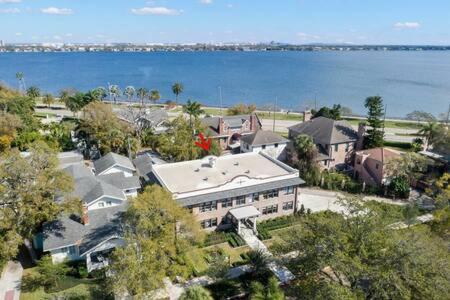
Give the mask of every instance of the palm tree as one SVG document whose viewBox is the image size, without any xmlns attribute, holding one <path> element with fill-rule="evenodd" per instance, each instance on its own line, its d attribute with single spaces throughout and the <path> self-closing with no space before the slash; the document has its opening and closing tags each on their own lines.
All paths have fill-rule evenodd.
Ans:
<svg viewBox="0 0 450 300">
<path fill-rule="evenodd" d="M 73 112 L 74 116 L 75 116 L 78 111 L 83 107 L 84 103 L 84 94 L 82 93 L 77 93 L 74 95 L 70 96 L 63 98 L 62 96 L 60 100 L 64 101 L 65 105 L 69 110 Z"/>
<path fill-rule="evenodd" d="M 143 108 L 144 104 L 144 100 L 148 93 L 148 90 L 145 88 L 138 88 L 137 93 L 138 98 L 140 99 L 141 105 Z"/>
<path fill-rule="evenodd" d="M 19 84 L 19 90 L 22 91 L 26 91 L 26 87 L 25 82 L 24 73 L 22 72 L 17 72 L 16 75 L 16 79 L 18 80 Z"/>
<path fill-rule="evenodd" d="M 39 97 L 40 97 L 40 89 L 38 87 L 32 86 L 28 88 L 26 94 L 27 92 L 27 96 L 29 96 L 31 98 L 35 99 Z"/>
<path fill-rule="evenodd" d="M 181 94 L 183 92 L 184 88 L 182 84 L 182 83 L 177 82 L 172 85 L 172 91 L 176 96 L 176 105 L 178 105 L 178 98 L 179 94 Z"/>
<path fill-rule="evenodd" d="M 155 102 L 159 101 L 161 97 L 159 91 L 155 89 L 154 89 L 150 91 L 150 93 L 149 97 L 150 101 Z"/>
<path fill-rule="evenodd" d="M 131 100 L 133 97 L 135 93 L 135 88 L 132 86 L 127 86 L 124 91 L 124 95 L 127 96 L 128 101 L 131 102 Z"/>
<path fill-rule="evenodd" d="M 102 101 L 106 98 L 107 94 L 107 90 L 103 87 L 101 86 L 99 87 L 98 87 L 93 90 L 93 94 L 95 95 L 96 100 Z"/>
<path fill-rule="evenodd" d="M 118 85 L 110 85 L 109 87 L 109 91 L 110 99 L 111 101 L 111 97 L 113 100 L 115 104 L 117 99 L 117 98 L 121 93 L 120 89 Z"/>
<path fill-rule="evenodd" d="M 427 143 L 426 149 L 428 149 L 430 145 L 431 145 L 435 142 L 434 139 L 439 129 L 439 124 L 435 122 L 430 122 L 428 123 L 421 126 L 423 127 L 419 130 L 419 134 L 421 134 L 424 136 L 425 136 Z"/>
<path fill-rule="evenodd" d="M 46 103 L 49 109 L 51 105 L 52 104 L 54 103 L 54 98 L 52 94 L 48 93 L 44 95 L 43 100 L 43 102 L 45 105 Z"/>
<path fill-rule="evenodd" d="M 183 112 L 189 114 L 189 121 L 191 128 L 192 126 L 192 118 L 193 116 L 196 120 L 198 117 L 198 116 L 204 113 L 204 111 L 201 107 L 201 105 L 200 103 L 196 101 L 192 101 L 189 99 L 186 104 L 186 105 L 183 106 Z"/>
<path fill-rule="evenodd" d="M 249 252 L 248 253 L 249 260 L 249 264 L 251 267 L 252 271 L 252 275 L 256 278 L 260 278 L 265 274 L 267 273 L 268 269 L 269 260 L 267 255 L 261 250 L 253 250 Z"/>
<path fill-rule="evenodd" d="M 64 89 L 59 92 L 59 101 L 64 103 L 66 104 L 68 98 L 72 96 L 72 94 L 70 90 L 68 89 Z"/>
</svg>

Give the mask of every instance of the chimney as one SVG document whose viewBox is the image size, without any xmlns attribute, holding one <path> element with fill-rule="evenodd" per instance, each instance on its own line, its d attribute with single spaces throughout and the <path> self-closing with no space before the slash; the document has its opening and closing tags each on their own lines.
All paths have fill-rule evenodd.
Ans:
<svg viewBox="0 0 450 300">
<path fill-rule="evenodd" d="M 82 224 L 87 225 L 89 224 L 88 211 L 88 209 L 86 205 L 83 205 L 82 208 L 82 213 L 81 220 Z"/>
<path fill-rule="evenodd" d="M 223 118 L 221 115 L 219 118 L 219 126 L 218 131 L 219 129 L 219 135 L 220 135 L 224 133 L 224 128 L 223 124 L 224 126 Z"/>
<path fill-rule="evenodd" d="M 215 167 L 217 158 L 213 156 L 211 157 L 209 157 L 209 165 L 212 169 L 213 168 Z"/>
<path fill-rule="evenodd" d="M 257 114 L 252 113 L 250 116 L 250 129 L 253 133 L 254 132 L 258 131 L 258 121 L 256 115 Z"/>
<path fill-rule="evenodd" d="M 310 110 L 307 110 L 303 111 L 303 116 L 304 122 L 310 121 L 312 117 L 312 114 Z"/>
<path fill-rule="evenodd" d="M 363 149 L 364 143 L 364 138 L 366 131 L 366 125 L 364 122 L 360 122 L 358 126 L 358 130 L 357 135 L 358 139 L 356 145 L 356 150 L 358 151 Z"/>
</svg>

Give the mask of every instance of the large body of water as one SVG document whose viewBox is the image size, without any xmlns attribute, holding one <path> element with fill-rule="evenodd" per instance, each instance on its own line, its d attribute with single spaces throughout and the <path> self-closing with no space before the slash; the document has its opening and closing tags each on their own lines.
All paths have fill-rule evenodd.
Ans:
<svg viewBox="0 0 450 300">
<path fill-rule="evenodd" d="M 179 100 L 183 102 L 189 98 L 197 100 L 204 104 L 219 106 L 218 86 L 221 87 L 224 107 L 240 102 L 254 103 L 260 106 L 274 102 L 277 96 L 279 106 L 290 110 L 300 110 L 316 101 L 318 106 L 339 103 L 350 108 L 356 113 L 365 113 L 364 100 L 367 96 L 381 95 L 387 105 L 387 115 L 400 117 L 414 110 L 425 110 L 436 115 L 447 111 L 450 101 L 450 52 L 382 52 L 368 51 L 366 52 L 164 52 L 142 53 L 0 53 L 0 80 L 11 86 L 17 86 L 15 75 L 19 71 L 24 73 L 27 86 L 35 85 L 46 91 L 55 93 L 64 88 L 71 87 L 84 91 L 110 83 L 119 85 L 122 89 L 128 85 L 160 90 L 163 99 L 173 99 L 171 85 L 176 81 L 182 82 L 185 89 Z"/>
</svg>

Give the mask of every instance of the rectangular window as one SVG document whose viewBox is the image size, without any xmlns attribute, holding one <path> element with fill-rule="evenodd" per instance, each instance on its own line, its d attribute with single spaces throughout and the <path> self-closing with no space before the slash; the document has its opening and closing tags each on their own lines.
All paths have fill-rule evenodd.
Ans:
<svg viewBox="0 0 450 300">
<path fill-rule="evenodd" d="M 336 151 L 337 152 L 339 148 L 339 146 L 340 145 L 336 144 L 334 146 L 334 151 Z"/>
<path fill-rule="evenodd" d="M 204 228 L 209 228 L 217 226 L 217 218 L 212 218 L 214 219 L 208 219 L 201 221 L 201 227 Z"/>
<path fill-rule="evenodd" d="M 232 207 L 233 206 L 233 202 L 232 198 L 230 198 L 222 200 L 222 208 Z"/>
<path fill-rule="evenodd" d="M 262 148 L 263 150 L 266 149 L 266 145 L 262 145 Z"/>
<path fill-rule="evenodd" d="M 278 189 L 276 190 L 272 190 L 264 192 L 263 197 L 265 199 L 267 199 L 277 197 L 279 196 L 279 191 Z"/>
<path fill-rule="evenodd" d="M 76 247 L 74 246 L 69 246 L 68 249 L 68 253 L 71 255 L 75 255 L 76 253 Z"/>
<path fill-rule="evenodd" d="M 206 212 L 213 211 L 217 209 L 217 203 L 216 201 L 212 201 L 210 202 L 206 202 L 201 205 L 199 209 L 201 213 L 202 212 Z"/>
<path fill-rule="evenodd" d="M 107 201 L 106 204 L 107 206 L 111 206 L 112 205 L 112 201 Z"/>
<path fill-rule="evenodd" d="M 265 215 L 276 213 L 278 212 L 278 205 L 273 205 L 265 207 L 262 210 L 262 214 Z"/>
<path fill-rule="evenodd" d="M 253 199 L 253 201 L 259 201 L 259 193 L 253 193 L 252 197 Z"/>
<path fill-rule="evenodd" d="M 294 186 L 288 186 L 290 187 L 286 187 L 285 190 L 285 194 L 293 194 L 294 192 Z"/>
<path fill-rule="evenodd" d="M 351 144 L 347 143 L 345 148 L 345 152 L 348 152 L 350 147 L 350 145 Z"/>
<path fill-rule="evenodd" d="M 238 196 L 240 197 L 236 197 L 236 205 L 244 205 L 246 202 L 245 196 Z"/>
<path fill-rule="evenodd" d="M 278 143 L 275 143 L 274 146 L 276 148 L 278 148 Z"/>
<path fill-rule="evenodd" d="M 284 202 L 283 205 L 283 210 L 292 210 L 293 208 L 293 201 L 289 201 L 291 202 Z"/>
<path fill-rule="evenodd" d="M 104 207 L 104 202 L 99 202 L 98 205 L 98 207 Z"/>
</svg>

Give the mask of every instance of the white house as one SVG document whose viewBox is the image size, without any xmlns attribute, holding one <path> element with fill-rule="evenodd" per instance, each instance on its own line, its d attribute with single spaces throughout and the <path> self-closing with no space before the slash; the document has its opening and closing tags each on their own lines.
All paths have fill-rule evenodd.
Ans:
<svg viewBox="0 0 450 300">
<path fill-rule="evenodd" d="M 260 130 L 255 133 L 243 136 L 241 138 L 240 150 L 244 153 L 247 152 L 254 152 L 256 153 L 263 152 L 271 157 L 282 161 L 286 159 L 286 147 L 289 141 L 286 139 L 271 131 Z"/>
<path fill-rule="evenodd" d="M 130 159 L 124 156 L 111 152 L 106 155 L 94 161 L 94 166 L 96 175 L 104 175 L 116 173 L 121 172 L 123 173 L 125 177 L 129 177 L 133 176 L 136 170 L 133 164 Z"/>
</svg>

